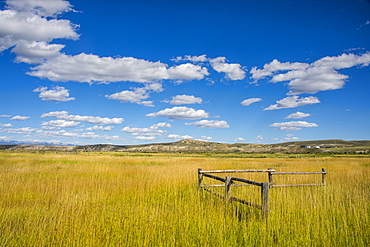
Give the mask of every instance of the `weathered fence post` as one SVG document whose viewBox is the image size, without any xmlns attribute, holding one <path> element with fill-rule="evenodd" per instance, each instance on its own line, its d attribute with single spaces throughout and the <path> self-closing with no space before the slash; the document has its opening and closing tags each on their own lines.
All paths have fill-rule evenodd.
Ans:
<svg viewBox="0 0 370 247">
<path fill-rule="evenodd" d="M 203 181 L 203 174 L 201 173 L 202 169 L 200 168 L 198 168 L 198 189 L 201 189 Z"/>
<path fill-rule="evenodd" d="M 263 182 L 261 188 L 262 207 L 262 209 L 263 217 L 267 219 L 268 218 L 269 208 L 269 183 L 267 182 Z"/>
<path fill-rule="evenodd" d="M 322 178 L 322 184 L 326 184 L 326 173 L 327 173 L 325 168 L 322 168 L 322 173 L 323 171 Z"/>
<path fill-rule="evenodd" d="M 272 187 L 273 187 L 273 174 L 272 174 L 275 170 L 271 168 L 268 168 L 269 171 L 268 172 L 269 185 Z"/>
<path fill-rule="evenodd" d="M 229 202 L 230 198 L 230 190 L 232 182 L 231 177 L 227 176 L 225 182 L 225 198 L 226 202 Z"/>
</svg>

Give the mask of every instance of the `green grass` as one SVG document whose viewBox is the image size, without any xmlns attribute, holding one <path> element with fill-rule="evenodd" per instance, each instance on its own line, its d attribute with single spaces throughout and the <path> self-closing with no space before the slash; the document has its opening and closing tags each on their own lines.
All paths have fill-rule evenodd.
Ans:
<svg viewBox="0 0 370 247">
<path fill-rule="evenodd" d="M 0 246 L 7 246 L 370 246 L 370 175 L 369 158 L 277 158 L 246 158 L 193 156 L 150 155 L 142 156 L 120 155 L 113 153 L 90 153 L 72 154 L 0 153 Z M 278 171 L 319 171 L 325 167 L 329 173 L 327 179 L 328 185 L 324 187 L 276 188 L 270 189 L 270 205 L 271 211 L 267 222 L 263 219 L 259 210 L 238 203 L 226 204 L 223 200 L 204 191 L 197 191 L 197 168 L 210 169 L 259 169 L 272 168 Z M 232 195 L 259 202 L 259 189 L 253 186 L 232 188 Z M 289 183 L 321 180 L 320 176 L 296 176 L 276 178 L 276 182 Z M 241 174 L 239 176 L 258 181 L 266 181 L 267 174 Z"/>
</svg>

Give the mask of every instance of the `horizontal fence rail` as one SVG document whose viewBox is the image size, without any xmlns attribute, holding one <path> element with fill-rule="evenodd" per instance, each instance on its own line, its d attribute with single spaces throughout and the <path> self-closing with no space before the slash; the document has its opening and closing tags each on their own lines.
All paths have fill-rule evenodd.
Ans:
<svg viewBox="0 0 370 247">
<path fill-rule="evenodd" d="M 232 202 L 234 201 L 254 207 L 262 210 L 263 217 L 267 219 L 269 210 L 269 189 L 276 187 L 286 187 L 309 186 L 317 186 L 326 185 L 326 177 L 327 171 L 323 167 L 322 171 L 316 172 L 277 172 L 273 169 L 269 168 L 270 169 L 236 170 L 211 170 L 205 171 L 201 169 L 198 169 L 198 188 L 206 191 L 218 196 L 218 197 L 223 198 L 228 202 Z M 322 183 L 308 184 L 274 184 L 273 179 L 273 175 L 307 175 L 310 174 L 317 174 L 322 175 Z M 259 186 L 261 189 L 261 205 L 256 203 L 251 202 L 238 198 L 231 196 L 231 187 L 236 186 L 244 186 L 246 185 Z M 264 172 L 268 174 L 268 178 L 269 182 L 258 182 L 246 179 L 235 177 L 226 176 L 226 179 L 218 176 L 212 175 L 209 173 L 254 173 L 256 172 Z M 215 184 L 207 185 L 203 183 L 204 176 L 221 182 L 224 184 Z M 215 192 L 209 189 L 209 187 L 225 187 L 224 195 Z M 239 182 L 243 184 L 235 184 L 234 181 Z"/>
</svg>

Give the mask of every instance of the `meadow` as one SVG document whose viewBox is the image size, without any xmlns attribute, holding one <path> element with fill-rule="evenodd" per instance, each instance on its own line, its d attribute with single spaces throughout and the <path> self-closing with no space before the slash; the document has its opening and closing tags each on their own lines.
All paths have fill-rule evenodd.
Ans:
<svg viewBox="0 0 370 247">
<path fill-rule="evenodd" d="M 370 246 L 370 158 L 329 157 L 271 158 L 219 157 L 176 155 L 150 155 L 115 153 L 62 153 L 0 152 L 0 246 Z M 197 168 L 206 170 L 219 169 L 263 169 L 272 168 L 278 171 L 320 171 L 324 167 L 328 172 L 326 186 L 308 187 L 276 188 L 270 189 L 270 207 L 271 211 L 267 220 L 262 217 L 260 210 L 235 202 L 228 205 L 221 199 L 205 191 L 197 190 Z M 259 197 L 258 190 L 251 187 L 233 188 L 231 192 L 240 197 L 258 201 Z M 283 176 L 275 182 L 286 183 L 298 183 L 302 181 L 320 180 L 321 176 Z M 266 174 L 242 174 L 243 177 L 257 181 L 267 181 Z"/>
</svg>

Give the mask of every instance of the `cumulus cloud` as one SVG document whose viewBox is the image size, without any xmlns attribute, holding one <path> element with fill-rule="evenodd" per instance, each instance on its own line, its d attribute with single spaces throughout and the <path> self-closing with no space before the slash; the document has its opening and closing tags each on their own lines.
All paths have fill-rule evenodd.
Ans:
<svg viewBox="0 0 370 247">
<path fill-rule="evenodd" d="M 277 104 L 270 105 L 270 106 L 264 109 L 265 110 L 274 110 L 286 108 L 293 108 L 302 106 L 310 104 L 313 104 L 320 103 L 319 99 L 316 97 L 312 96 L 301 98 L 298 97 L 300 96 L 290 96 L 285 98 L 284 98 L 276 102 Z"/>
<path fill-rule="evenodd" d="M 62 87 L 57 86 L 49 90 L 48 89 L 47 87 L 39 87 L 32 91 L 35 92 L 39 92 L 39 98 L 46 101 L 56 101 L 61 102 L 70 101 L 76 99 L 73 97 L 69 97 L 69 90 Z"/>
<path fill-rule="evenodd" d="M 163 91 L 162 84 L 158 83 L 150 83 L 152 84 L 148 84 L 144 87 L 140 88 L 132 88 L 132 90 L 131 91 L 127 90 L 109 95 L 104 96 L 110 99 L 117 100 L 118 100 L 122 102 L 129 102 L 138 104 L 146 106 L 154 106 L 152 101 L 144 101 L 144 99 L 146 99 L 150 97 L 150 93 L 153 92 L 159 92 Z"/>
<path fill-rule="evenodd" d="M 245 139 L 241 137 L 237 137 L 239 138 L 235 138 L 233 141 L 235 142 L 240 141 L 244 141 Z"/>
<path fill-rule="evenodd" d="M 17 43 L 17 45 L 11 51 L 17 54 L 15 61 L 20 62 L 32 64 L 37 64 L 41 63 L 45 61 L 45 59 L 49 59 L 54 58 L 60 55 L 60 50 L 64 48 L 64 45 L 56 44 L 49 44 L 46 42 L 26 41 L 22 40 Z"/>
<path fill-rule="evenodd" d="M 115 58 L 109 57 L 100 57 L 96 55 L 82 53 L 74 56 L 62 54 L 52 59 L 47 60 L 46 62 L 38 66 L 32 68 L 33 71 L 29 72 L 29 75 L 47 79 L 54 81 L 71 81 L 93 83 L 105 83 L 123 81 L 129 81 L 141 83 L 146 83 L 157 80 L 169 79 L 174 80 L 198 80 L 202 79 L 209 74 L 206 68 L 197 65 L 189 64 L 183 64 L 171 67 L 161 62 L 153 62 L 141 59 L 130 57 Z"/>
<path fill-rule="evenodd" d="M 15 120 L 24 121 L 29 119 L 31 117 L 27 116 L 20 116 L 18 115 L 13 117 L 9 120 Z"/>
<path fill-rule="evenodd" d="M 132 139 L 139 140 L 152 141 L 156 138 L 153 136 L 134 136 L 136 137 L 132 137 Z"/>
<path fill-rule="evenodd" d="M 23 127 L 21 128 L 17 128 L 7 129 L 6 131 L 7 133 L 18 134 L 26 134 L 37 133 L 41 131 L 42 130 L 40 130 L 36 128 L 27 127 Z"/>
<path fill-rule="evenodd" d="M 262 101 L 262 99 L 260 98 L 251 98 L 243 100 L 240 104 L 244 106 L 248 106 L 254 103 Z"/>
<path fill-rule="evenodd" d="M 81 123 L 77 121 L 59 120 L 50 120 L 52 121 L 44 122 L 40 125 L 44 126 L 48 126 L 60 128 L 65 128 L 65 127 L 69 128 L 77 126 L 77 125 Z"/>
<path fill-rule="evenodd" d="M 202 136 L 196 140 L 203 141 L 209 141 L 213 139 L 212 137 L 205 136 Z"/>
<path fill-rule="evenodd" d="M 195 110 L 195 109 L 183 106 L 184 107 L 179 107 L 167 108 L 163 110 L 153 113 L 147 114 L 146 116 L 152 117 L 156 117 L 160 116 L 169 118 L 170 119 L 181 119 L 192 120 L 204 118 L 208 118 L 209 114 L 203 110 Z"/>
<path fill-rule="evenodd" d="M 196 56 L 185 55 L 184 57 L 180 56 L 176 57 L 175 59 L 171 59 L 171 60 L 176 62 L 185 61 L 190 61 L 195 63 L 200 62 L 205 62 L 209 60 L 206 56 L 205 53 L 204 55 Z"/>
<path fill-rule="evenodd" d="M 170 134 L 166 137 L 169 139 L 179 140 L 186 139 L 192 139 L 193 137 L 194 136 L 186 135 L 180 135 L 174 134 Z"/>
<path fill-rule="evenodd" d="M 130 133 L 131 135 L 138 136 L 159 136 L 163 135 L 168 132 L 167 131 L 159 129 L 160 128 L 170 128 L 172 127 L 171 124 L 164 122 L 160 122 L 162 123 L 158 123 L 146 128 L 129 127 L 127 126 L 121 129 L 122 132 Z"/>
<path fill-rule="evenodd" d="M 304 121 L 291 121 L 289 122 L 275 123 L 268 126 L 272 127 L 276 127 L 280 129 L 280 130 L 291 131 L 295 131 L 300 130 L 304 127 L 305 128 L 317 127 L 319 126 L 315 123 L 311 123 Z"/>
<path fill-rule="evenodd" d="M 100 126 L 96 125 L 88 128 L 86 128 L 86 130 L 91 131 L 101 130 L 102 131 L 109 131 L 113 129 L 115 127 L 113 126 Z"/>
<path fill-rule="evenodd" d="M 13 125 L 9 123 L 5 124 L 0 123 L 0 127 L 3 127 L 8 128 L 13 127 Z"/>
<path fill-rule="evenodd" d="M 216 71 L 220 73 L 224 73 L 226 74 L 225 78 L 232 80 L 241 80 L 245 78 L 246 74 L 244 70 L 240 64 L 234 63 L 227 63 L 225 57 L 209 58 L 208 59 L 206 55 L 196 56 L 185 55 L 184 57 L 180 56 L 172 60 L 176 62 L 185 61 L 190 61 L 194 63 L 197 63 L 202 62 L 202 63 L 206 62 Z"/>
<path fill-rule="evenodd" d="M 56 112 L 51 112 L 42 114 L 40 118 L 52 117 L 56 118 L 60 120 L 77 121 L 88 123 L 103 125 L 110 124 L 120 124 L 125 120 L 122 118 L 111 118 L 103 117 L 105 118 L 99 117 L 90 116 L 70 115 L 69 115 L 67 111 L 54 111 Z"/>
<path fill-rule="evenodd" d="M 49 42 L 55 39 L 61 38 L 70 39 L 77 39 L 78 35 L 75 31 L 76 27 L 68 20 L 60 20 L 53 18 L 46 18 L 36 13 L 42 8 L 39 8 L 34 11 L 29 11 L 14 9 L 0 10 L 0 52 L 14 46 L 23 41 L 30 42 L 38 41 L 41 42 Z M 44 11 L 44 14 L 53 12 L 49 9 L 48 11 Z M 22 1 L 10 1 L 14 3 L 18 3 Z M 15 7 L 13 5 L 9 5 L 9 8 Z M 52 4 L 51 1 L 43 1 Z M 28 1 L 26 2 L 30 3 L 33 1 Z"/>
<path fill-rule="evenodd" d="M 289 119 L 294 118 L 298 119 L 311 116 L 311 114 L 301 112 L 297 111 L 296 113 L 293 113 L 289 115 L 286 117 L 284 118 Z"/>
<path fill-rule="evenodd" d="M 256 81 L 267 77 L 271 77 L 270 82 L 274 83 L 288 81 L 287 85 L 290 90 L 287 94 L 290 95 L 297 95 L 305 93 L 313 94 L 322 91 L 341 89 L 345 84 L 345 82 L 348 77 L 347 75 L 340 74 L 337 70 L 349 68 L 356 66 L 368 66 L 370 62 L 370 52 L 361 55 L 349 54 L 344 54 L 337 56 L 328 56 L 320 59 L 310 64 L 306 63 L 282 63 L 275 59 L 270 63 L 264 65 L 263 69 L 252 68 L 250 72 L 253 75 L 250 77 Z"/>
<path fill-rule="evenodd" d="M 63 0 L 7 0 L 6 2 L 8 6 L 8 8 L 16 10 L 22 12 L 31 12 L 41 16 L 50 17 L 54 16 L 61 13 L 71 11 L 73 6 L 67 1 Z"/>
<path fill-rule="evenodd" d="M 211 66 L 218 72 L 222 72 L 226 73 L 226 78 L 230 79 L 231 80 L 241 80 L 245 78 L 245 71 L 243 70 L 241 65 L 236 63 L 226 63 L 226 58 L 224 57 L 217 57 L 219 58 L 210 59 Z"/>
<path fill-rule="evenodd" d="M 63 130 L 49 130 L 47 131 L 39 131 L 38 135 L 42 137 L 53 137 L 72 138 L 92 139 L 117 140 L 125 140 L 119 136 L 115 135 L 114 136 L 104 135 L 99 135 L 93 132 L 89 132 L 79 133 Z"/>
<path fill-rule="evenodd" d="M 192 123 L 185 123 L 185 125 L 194 125 L 195 127 L 208 128 L 228 128 L 230 127 L 226 121 L 212 120 L 202 120 Z"/>
<path fill-rule="evenodd" d="M 170 101 L 166 100 L 162 102 L 170 103 L 171 105 L 175 105 L 192 104 L 201 104 L 202 102 L 202 98 L 193 96 L 194 95 L 176 95 L 175 97 L 174 95 Z"/>
</svg>

